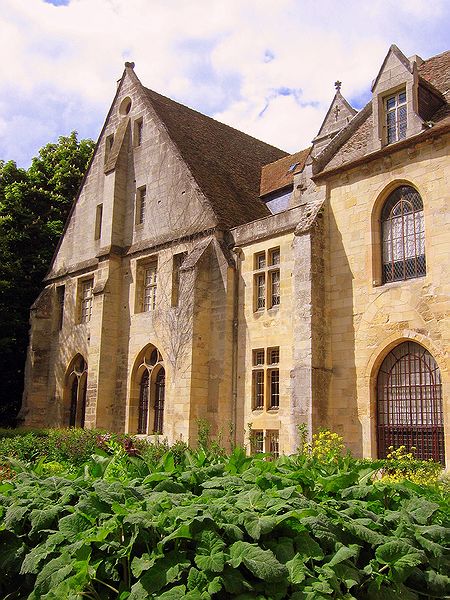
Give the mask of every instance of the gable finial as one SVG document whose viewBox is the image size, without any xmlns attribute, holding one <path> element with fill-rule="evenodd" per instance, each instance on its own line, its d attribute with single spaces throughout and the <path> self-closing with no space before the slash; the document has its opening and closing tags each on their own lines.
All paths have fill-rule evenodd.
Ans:
<svg viewBox="0 0 450 600">
<path fill-rule="evenodd" d="M 339 92 L 341 88 L 342 82 L 338 80 L 334 83 L 336 90 L 337 91 Z"/>
</svg>

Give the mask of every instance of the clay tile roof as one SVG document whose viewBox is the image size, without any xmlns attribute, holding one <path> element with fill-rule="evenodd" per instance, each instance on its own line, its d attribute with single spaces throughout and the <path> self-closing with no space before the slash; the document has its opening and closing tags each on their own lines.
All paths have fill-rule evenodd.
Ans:
<svg viewBox="0 0 450 600">
<path fill-rule="evenodd" d="M 441 95 L 442 101 L 446 100 L 431 117 L 433 124 L 432 132 L 436 133 L 441 130 L 446 130 L 450 123 L 450 50 L 424 61 L 418 68 L 418 73 L 422 83 L 429 84 L 434 91 Z M 365 120 L 361 122 L 358 126 L 328 161 L 324 163 L 322 168 L 324 172 L 332 171 L 344 165 L 350 165 L 370 154 L 371 139 L 373 127 L 373 116 L 370 109 Z M 382 151 L 389 151 L 394 147 L 398 147 L 403 142 L 399 142 L 394 146 L 385 146 Z M 352 128 L 352 121 L 343 132 L 348 131 Z M 425 130 L 422 135 L 430 134 L 430 130 Z M 370 101 L 364 110 L 370 107 Z"/>
<path fill-rule="evenodd" d="M 448 92 L 450 91 L 450 50 L 424 61 L 418 68 L 418 75 L 430 83 L 447 98 L 447 103 L 449 100 Z"/>
<path fill-rule="evenodd" d="M 286 156 L 276 161 L 262 167 L 261 178 L 260 195 L 262 197 L 270 193 L 287 187 L 293 184 L 295 174 L 303 170 L 307 158 L 310 152 L 311 148 L 306 148 L 294 154 Z"/>
<path fill-rule="evenodd" d="M 287 153 L 163 96 L 151 90 L 145 89 L 148 98 L 155 111 L 167 129 L 169 136 L 175 144 L 200 188 L 210 202 L 218 221 L 219 226 L 229 228 L 261 218 L 271 213 L 259 197 L 258 191 L 262 166 L 284 157 Z"/>
</svg>

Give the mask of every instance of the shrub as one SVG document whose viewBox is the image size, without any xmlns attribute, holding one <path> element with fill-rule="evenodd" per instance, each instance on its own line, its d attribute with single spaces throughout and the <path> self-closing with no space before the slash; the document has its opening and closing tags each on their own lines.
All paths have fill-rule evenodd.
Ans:
<svg viewBox="0 0 450 600">
<path fill-rule="evenodd" d="M 17 474 L 14 481 L 0 485 L 0 558 L 2 566 L 0 596 L 27 600 L 74 598 L 137 600 L 145 598 L 208 600 L 244 599 L 297 600 L 378 600 L 391 598 L 425 600 L 447 597 L 450 592 L 448 541 L 450 517 L 444 505 L 424 498 L 419 485 L 374 481 L 367 477 L 367 463 L 346 456 L 334 461 L 335 438 L 330 438 L 331 460 L 326 452 L 326 476 L 319 475 L 325 466 L 320 458 L 300 455 L 267 461 L 264 456 L 249 457 L 240 447 L 219 462 L 217 456 L 202 449 L 188 450 L 179 442 L 177 456 L 169 449 L 151 469 L 141 457 L 129 456 L 121 443 L 111 437 L 102 440 L 110 454 L 102 451 L 76 472 L 47 475 L 55 466 L 41 461 Z M 166 445 L 166 441 L 147 448 L 142 440 L 143 451 L 153 452 L 152 461 Z M 323 443 L 328 449 L 328 436 L 322 436 Z"/>
<path fill-rule="evenodd" d="M 37 460 L 42 456 L 48 455 L 49 451 L 49 442 L 48 435 L 45 435 L 41 432 L 36 433 L 29 431 L 19 432 L 14 436 L 0 437 L 0 457 L 11 457 L 26 462 L 32 462 Z"/>
<path fill-rule="evenodd" d="M 383 481 L 396 482 L 407 480 L 420 485 L 433 485 L 437 484 L 444 468 L 439 464 L 430 459 L 428 461 L 416 459 L 414 455 L 415 450 L 414 446 L 408 453 L 406 447 L 402 445 L 396 449 L 392 446 L 389 447 L 389 452 L 383 464 L 381 472 L 381 478 Z"/>
</svg>

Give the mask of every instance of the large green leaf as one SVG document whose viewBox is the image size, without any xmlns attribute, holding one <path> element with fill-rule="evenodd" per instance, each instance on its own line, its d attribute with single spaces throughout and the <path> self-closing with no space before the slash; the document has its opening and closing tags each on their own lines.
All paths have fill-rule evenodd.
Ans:
<svg viewBox="0 0 450 600">
<path fill-rule="evenodd" d="M 324 557 L 324 553 L 320 545 L 312 538 L 308 532 L 304 531 L 300 531 L 296 536 L 294 540 L 296 551 L 302 556 L 308 558 L 312 558 L 320 560 Z"/>
<path fill-rule="evenodd" d="M 422 563 L 425 559 L 424 553 L 404 542 L 395 540 L 386 543 L 378 547 L 375 553 L 375 556 L 379 563 L 389 565 L 392 580 L 401 583 L 406 579 L 415 567 Z"/>
<path fill-rule="evenodd" d="M 360 547 L 356 545 L 352 545 L 349 547 L 343 546 L 338 549 L 336 553 L 327 564 L 327 566 L 331 567 L 351 558 L 357 557 L 359 552 Z"/>
<path fill-rule="evenodd" d="M 75 513 L 61 518 L 59 521 L 59 531 L 65 535 L 68 540 L 75 540 L 79 535 L 88 530 L 92 528 L 92 524 L 86 517 L 79 513 Z"/>
<path fill-rule="evenodd" d="M 186 585 L 180 585 L 174 587 L 158 596 L 158 600 L 181 600 L 186 598 Z M 149 596 L 142 597 L 146 599 Z M 133 596 L 131 595 L 128 597 L 130 598 Z"/>
<path fill-rule="evenodd" d="M 298 584 L 304 581 L 309 571 L 304 562 L 304 557 L 297 553 L 294 558 L 286 563 L 286 565 L 289 571 L 289 581 L 294 584 Z"/>
<path fill-rule="evenodd" d="M 428 524 L 431 517 L 439 508 L 439 505 L 435 503 L 429 501 L 424 498 L 419 497 L 415 497 L 402 503 L 402 507 L 414 520 L 421 525 L 425 525 Z"/>
<path fill-rule="evenodd" d="M 225 557 L 224 553 L 220 551 L 221 552 L 216 552 L 210 555 L 197 554 L 195 557 L 195 562 L 197 566 L 201 569 L 206 571 L 210 571 L 215 573 L 219 573 L 223 571 L 225 563 Z"/>
<path fill-rule="evenodd" d="M 131 570 L 134 577 L 139 578 L 143 572 L 149 569 L 154 566 L 156 559 L 155 557 L 150 557 L 147 553 L 140 557 L 135 556 L 132 560 L 131 565 Z"/>
<path fill-rule="evenodd" d="M 443 598 L 449 596 L 450 596 L 450 577 L 445 574 L 441 574 L 431 569 L 424 573 L 425 580 L 427 585 L 427 591 L 435 597 Z"/>
<path fill-rule="evenodd" d="M 63 509 L 63 507 L 57 505 L 55 506 L 50 506 L 45 509 L 36 509 L 32 510 L 30 516 L 30 520 L 32 527 L 30 534 L 31 535 L 44 529 L 48 529 L 55 521 L 58 515 Z"/>
<path fill-rule="evenodd" d="M 189 571 L 188 577 L 187 579 L 188 589 L 191 590 L 197 589 L 202 590 L 208 587 L 209 579 L 207 574 L 193 567 Z"/>
<path fill-rule="evenodd" d="M 321 485 L 325 492 L 334 492 L 339 491 L 351 485 L 357 481 L 358 477 L 358 472 L 354 471 L 351 471 L 347 473 L 339 473 L 324 477 L 319 476 L 317 480 Z"/>
<path fill-rule="evenodd" d="M 264 550 L 259 547 L 246 542 L 238 541 L 233 544 L 230 549 L 230 557 L 231 565 L 236 568 L 242 563 L 257 577 L 265 581 L 275 581 L 288 575 L 288 571 L 287 567 L 278 561 L 273 553 L 269 550 Z"/>
<path fill-rule="evenodd" d="M 160 591 L 168 584 L 178 581 L 182 573 L 188 569 L 191 564 L 184 552 L 172 551 L 162 558 L 158 559 L 152 567 L 145 571 L 138 582 L 133 585 L 131 589 L 130 600 L 139 600 L 148 598 L 148 595 Z"/>
<path fill-rule="evenodd" d="M 355 536 L 357 539 L 367 543 L 374 546 L 382 544 L 386 541 L 386 537 L 361 524 L 354 521 L 343 521 L 342 526 Z"/>
<path fill-rule="evenodd" d="M 274 517 L 265 516 L 261 516 L 257 513 L 252 513 L 247 511 L 242 514 L 242 521 L 248 533 L 253 539 L 258 540 L 262 535 L 270 532 L 274 529 L 277 524 L 277 519 Z"/>
<path fill-rule="evenodd" d="M 12 504 L 7 510 L 4 517 L 4 523 L 7 529 L 13 531 L 19 531 L 23 524 L 24 518 L 28 511 L 28 508 L 25 506 L 21 506 L 16 504 Z"/>
</svg>

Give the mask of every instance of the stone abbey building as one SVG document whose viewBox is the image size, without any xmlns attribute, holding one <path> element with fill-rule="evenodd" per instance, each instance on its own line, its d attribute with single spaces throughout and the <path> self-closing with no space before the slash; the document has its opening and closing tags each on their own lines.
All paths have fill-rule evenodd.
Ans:
<svg viewBox="0 0 450 600">
<path fill-rule="evenodd" d="M 145 88 L 127 62 L 86 175 L 72 209 L 41 293 L 31 310 L 31 333 L 21 420 L 28 426 L 72 426 L 97 427 L 196 442 L 199 417 L 208 420 L 214 430 L 255 448 L 275 453 L 292 453 L 298 445 L 298 425 L 305 422 L 310 432 L 324 426 L 338 432 L 356 455 L 384 456 L 389 445 L 416 446 L 418 457 L 433 457 L 443 462 L 450 452 L 449 269 L 450 246 L 449 211 L 450 51 L 423 61 L 419 56 L 408 57 L 392 45 L 373 83 L 371 101 L 357 113 L 338 90 L 311 147 L 290 155 Z"/>
</svg>

